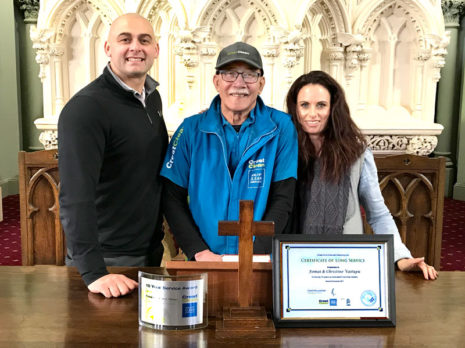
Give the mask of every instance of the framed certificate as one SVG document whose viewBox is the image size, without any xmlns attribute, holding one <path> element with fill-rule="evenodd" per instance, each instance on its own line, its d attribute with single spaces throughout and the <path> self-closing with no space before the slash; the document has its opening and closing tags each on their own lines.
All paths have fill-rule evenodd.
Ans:
<svg viewBox="0 0 465 348">
<path fill-rule="evenodd" d="M 393 248 L 393 235 L 348 235 L 332 236 L 310 235 L 288 235 L 276 235 L 273 239 L 273 315 L 276 327 L 348 327 L 395 326 L 395 294 Z"/>
</svg>

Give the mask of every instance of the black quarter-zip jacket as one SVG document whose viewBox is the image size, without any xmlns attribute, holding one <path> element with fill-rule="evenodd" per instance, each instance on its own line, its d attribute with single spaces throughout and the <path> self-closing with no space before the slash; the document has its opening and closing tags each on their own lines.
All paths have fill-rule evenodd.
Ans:
<svg viewBox="0 0 465 348">
<path fill-rule="evenodd" d="M 162 217 L 160 206 L 162 186 L 159 174 L 168 143 L 168 136 L 162 113 L 162 106 L 159 92 L 155 90 L 146 96 L 146 107 L 129 91 L 124 90 L 115 80 L 106 66 L 102 75 L 74 95 L 61 112 L 58 124 L 58 141 L 60 185 L 60 218 L 65 232 L 67 247 L 84 281 L 88 285 L 102 276 L 108 274 L 103 258 L 126 255 L 135 256 L 146 255 L 161 242 L 163 235 L 161 228 Z"/>
</svg>

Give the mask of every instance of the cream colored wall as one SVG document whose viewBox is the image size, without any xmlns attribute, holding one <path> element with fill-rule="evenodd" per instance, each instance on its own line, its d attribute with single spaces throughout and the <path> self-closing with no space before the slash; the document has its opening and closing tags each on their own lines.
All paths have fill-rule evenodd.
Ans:
<svg viewBox="0 0 465 348">
<path fill-rule="evenodd" d="M 138 12 L 150 20 L 159 38 L 161 54 L 150 74 L 161 82 L 160 90 L 164 104 L 164 112 L 169 130 L 173 132 L 183 118 L 208 106 L 215 93 L 211 82 L 217 55 L 222 47 L 239 40 L 254 44 L 263 55 L 267 83 L 262 95 L 267 104 L 283 109 L 286 92 L 293 80 L 302 73 L 315 69 L 325 70 L 341 82 L 345 88 L 354 118 L 367 136 L 371 147 L 378 152 L 405 152 L 427 154 L 434 150 L 442 126 L 434 123 L 436 84 L 439 79 L 448 41 L 439 0 L 401 0 L 393 1 L 371 0 L 319 0 L 315 1 L 259 0 L 119 0 L 42 0 L 37 27 L 31 33 L 41 70 L 40 75 L 44 89 L 44 116 L 35 123 L 43 130 L 41 142 L 48 148 L 56 146 L 56 122 L 62 107 L 73 94 L 99 74 L 106 62 L 103 52 L 103 45 L 109 25 L 114 18 L 125 12 Z"/>
</svg>

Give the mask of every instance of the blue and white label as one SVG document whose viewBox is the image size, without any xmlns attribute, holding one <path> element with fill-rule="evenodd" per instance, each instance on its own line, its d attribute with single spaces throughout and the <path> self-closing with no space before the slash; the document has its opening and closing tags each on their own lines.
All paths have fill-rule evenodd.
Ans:
<svg viewBox="0 0 465 348">
<path fill-rule="evenodd" d="M 264 187 L 265 177 L 265 170 L 264 168 L 262 169 L 257 169 L 249 170 L 248 175 L 248 187 L 251 188 L 257 188 Z"/>
<path fill-rule="evenodd" d="M 183 318 L 190 317 L 196 317 L 197 315 L 197 303 L 195 302 L 191 302 L 193 303 L 183 303 L 182 306 L 182 316 Z"/>
<path fill-rule="evenodd" d="M 140 277 L 140 320 L 146 323 L 162 326 L 189 326 L 201 324 L 203 320 L 204 286 L 204 279 L 184 281 L 160 280 Z"/>
</svg>

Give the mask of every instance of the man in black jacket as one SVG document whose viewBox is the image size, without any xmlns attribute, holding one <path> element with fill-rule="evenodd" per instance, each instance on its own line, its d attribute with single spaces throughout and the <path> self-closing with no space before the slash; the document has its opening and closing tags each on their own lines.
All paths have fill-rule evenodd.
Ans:
<svg viewBox="0 0 465 348">
<path fill-rule="evenodd" d="M 116 19 L 111 26 L 107 42 L 104 47 L 110 61 L 100 76 L 72 97 L 61 113 L 58 124 L 58 139 L 60 183 L 60 216 L 66 237 L 68 252 L 66 263 L 77 267 L 90 292 L 101 293 L 106 297 L 116 297 L 127 294 L 137 287 L 137 282 L 119 274 L 109 274 L 105 266 L 159 266 L 163 252 L 160 205 L 161 191 L 161 182 L 158 175 L 168 142 L 166 127 L 163 119 L 160 95 L 156 89 L 158 83 L 146 74 L 160 53 L 151 24 L 144 18 L 136 14 L 126 14 Z"/>
</svg>

